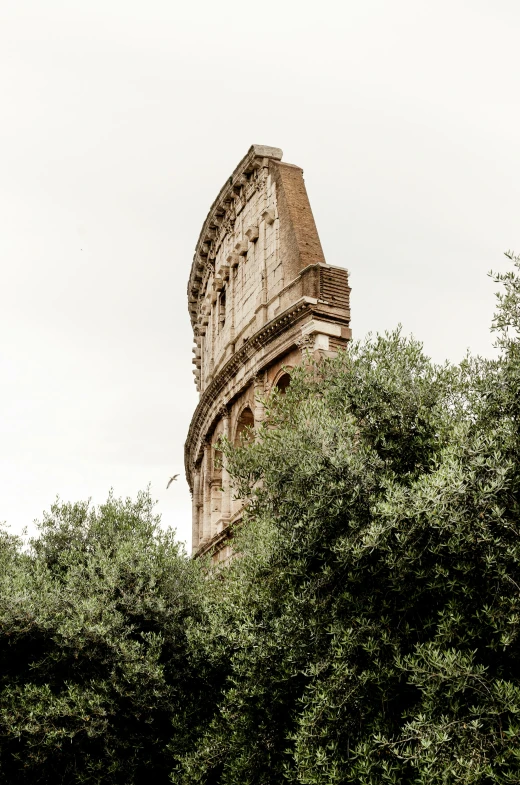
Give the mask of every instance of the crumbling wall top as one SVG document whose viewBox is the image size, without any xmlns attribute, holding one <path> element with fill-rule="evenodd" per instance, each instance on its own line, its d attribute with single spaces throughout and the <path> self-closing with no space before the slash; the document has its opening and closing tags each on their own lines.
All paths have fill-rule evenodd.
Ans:
<svg viewBox="0 0 520 785">
<path fill-rule="evenodd" d="M 197 302 L 205 272 L 211 265 L 221 240 L 227 231 L 231 229 L 240 201 L 247 199 L 247 193 L 248 187 L 255 187 L 250 176 L 270 159 L 277 161 L 281 161 L 283 153 L 281 149 L 274 147 L 262 145 L 252 145 L 248 152 L 240 162 L 222 188 L 212 205 L 202 227 L 196 247 L 188 283 L 188 302 L 191 321 L 194 326 L 197 316 Z"/>
</svg>

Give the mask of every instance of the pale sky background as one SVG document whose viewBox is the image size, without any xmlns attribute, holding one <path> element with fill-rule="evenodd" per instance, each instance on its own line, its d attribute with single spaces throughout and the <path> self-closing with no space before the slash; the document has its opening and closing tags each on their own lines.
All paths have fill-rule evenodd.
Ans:
<svg viewBox="0 0 520 785">
<path fill-rule="evenodd" d="M 165 525 L 175 526 L 182 540 L 190 537 L 191 505 L 183 467 L 183 445 L 197 397 L 193 382 L 186 286 L 195 244 L 208 209 L 227 177 L 252 143 L 281 146 L 286 161 L 302 166 L 327 261 L 350 269 L 353 336 L 396 326 L 419 337 L 434 360 L 460 360 L 467 348 L 487 356 L 493 351 L 489 330 L 496 287 L 485 274 L 491 269 L 508 269 L 502 251 L 520 248 L 520 60 L 520 5 L 517 0 L 355 0 L 264 0 L 260 4 L 236 0 L 178 2 L 158 0 L 0 0 L 0 517 L 18 530 L 38 518 L 54 499 L 103 501 L 112 485 L 117 495 L 133 495 L 150 483 Z M 166 493 L 166 481 L 173 471 L 181 475 Z"/>
</svg>

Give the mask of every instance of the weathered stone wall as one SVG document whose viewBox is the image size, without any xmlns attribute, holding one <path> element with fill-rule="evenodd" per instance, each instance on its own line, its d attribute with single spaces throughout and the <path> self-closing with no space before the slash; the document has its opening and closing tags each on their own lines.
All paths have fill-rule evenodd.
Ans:
<svg viewBox="0 0 520 785">
<path fill-rule="evenodd" d="M 186 470 L 193 496 L 193 553 L 213 551 L 215 561 L 229 558 L 229 524 L 241 516 L 241 501 L 232 498 L 225 461 L 220 466 L 215 446 L 222 435 L 235 442 L 263 419 L 263 407 L 259 399 L 268 393 L 286 371 L 300 362 L 302 349 L 321 356 L 333 354 L 350 339 L 349 288 L 347 270 L 326 265 L 300 168 L 282 162 L 280 149 L 253 145 L 219 193 L 204 224 L 198 242 L 188 285 L 189 308 L 194 332 L 194 370 L 200 400 L 192 420 L 186 444 Z"/>
</svg>

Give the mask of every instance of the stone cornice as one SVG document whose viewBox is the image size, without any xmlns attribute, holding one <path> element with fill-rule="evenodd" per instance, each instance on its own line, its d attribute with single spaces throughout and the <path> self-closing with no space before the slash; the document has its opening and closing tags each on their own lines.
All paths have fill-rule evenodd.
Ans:
<svg viewBox="0 0 520 785">
<path fill-rule="evenodd" d="M 198 240 L 190 273 L 188 285 L 188 298 L 190 318 L 193 326 L 195 326 L 197 315 L 197 304 L 199 295 L 203 282 L 207 278 L 208 268 L 211 264 L 211 255 L 215 249 L 215 244 L 231 226 L 236 216 L 235 202 L 245 192 L 247 198 L 247 190 L 249 186 L 249 176 L 257 170 L 261 168 L 265 159 L 272 159 L 278 161 L 282 160 L 282 150 L 274 147 L 259 145 L 252 145 L 249 151 L 235 169 L 233 173 L 223 186 L 212 205 L 204 223 Z M 253 182 L 250 187 L 255 187 Z"/>
<path fill-rule="evenodd" d="M 185 445 L 185 460 L 186 476 L 191 489 L 190 464 L 190 454 L 197 445 L 204 425 L 207 425 L 206 419 L 215 403 L 219 401 L 221 392 L 229 382 L 236 376 L 239 369 L 263 347 L 271 342 L 304 316 L 305 312 L 316 306 L 318 300 L 308 297 L 301 297 L 298 301 L 283 312 L 268 322 L 257 332 L 247 340 L 244 344 L 227 362 L 219 371 L 217 375 L 203 392 L 193 416 Z M 243 385 L 249 383 L 249 378 L 243 378 Z"/>
<path fill-rule="evenodd" d="M 214 550 L 217 551 L 221 550 L 228 540 L 230 540 L 232 536 L 232 530 L 231 526 L 228 526 L 220 532 L 216 534 L 209 540 L 200 544 L 196 550 L 192 553 L 192 557 L 195 558 L 203 557 L 204 555 L 211 554 Z"/>
</svg>

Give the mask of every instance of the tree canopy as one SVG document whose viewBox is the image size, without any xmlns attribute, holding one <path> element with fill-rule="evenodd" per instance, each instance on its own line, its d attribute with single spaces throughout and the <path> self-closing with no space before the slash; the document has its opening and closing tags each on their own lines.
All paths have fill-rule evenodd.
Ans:
<svg viewBox="0 0 520 785">
<path fill-rule="evenodd" d="M 148 494 L 126 503 L 112 498 L 97 511 L 84 504 L 55 504 L 28 551 L 6 533 L 0 541 L 0 773 L 8 783 L 111 783 L 172 782 L 184 785 L 345 785 L 400 785 L 520 783 L 520 259 L 512 255 L 512 271 L 495 279 L 503 285 L 493 326 L 499 351 L 495 359 L 467 357 L 458 365 L 431 363 L 419 342 L 396 331 L 355 343 L 334 359 L 308 362 L 293 372 L 290 387 L 265 401 L 267 418 L 253 442 L 237 447 L 221 442 L 238 497 L 248 500 L 244 520 L 234 537 L 235 558 L 224 569 L 211 568 L 206 560 L 188 561 L 170 534 L 161 531 Z"/>
<path fill-rule="evenodd" d="M 514 258 L 514 271 L 498 278 L 504 284 L 494 325 L 501 354 L 495 361 L 468 357 L 458 366 L 432 364 L 419 343 L 396 332 L 355 343 L 338 358 L 296 369 L 286 394 L 267 401 L 268 417 L 255 445 L 226 449 L 239 495 L 250 500 L 247 519 L 235 542 L 240 555 L 209 593 L 209 626 L 197 632 L 208 664 L 227 665 L 226 683 L 218 710 L 185 762 L 181 782 L 262 783 L 294 782 L 309 785 L 404 783 L 520 783 L 520 646 L 519 395 L 520 261 Z"/>
<path fill-rule="evenodd" d="M 185 557 L 172 533 L 162 532 L 149 493 L 141 493 L 136 501 L 115 499 L 112 494 L 98 510 L 85 503 L 70 504 L 57 502 L 43 519 L 28 551 L 6 534 L 0 544 L 0 779 L 10 783 L 147 783 L 152 770 L 155 783 L 169 782 L 174 750 L 186 750 L 186 728 L 196 725 L 199 708 L 205 711 L 187 653 L 186 621 L 199 613 L 200 573 Z"/>
</svg>

